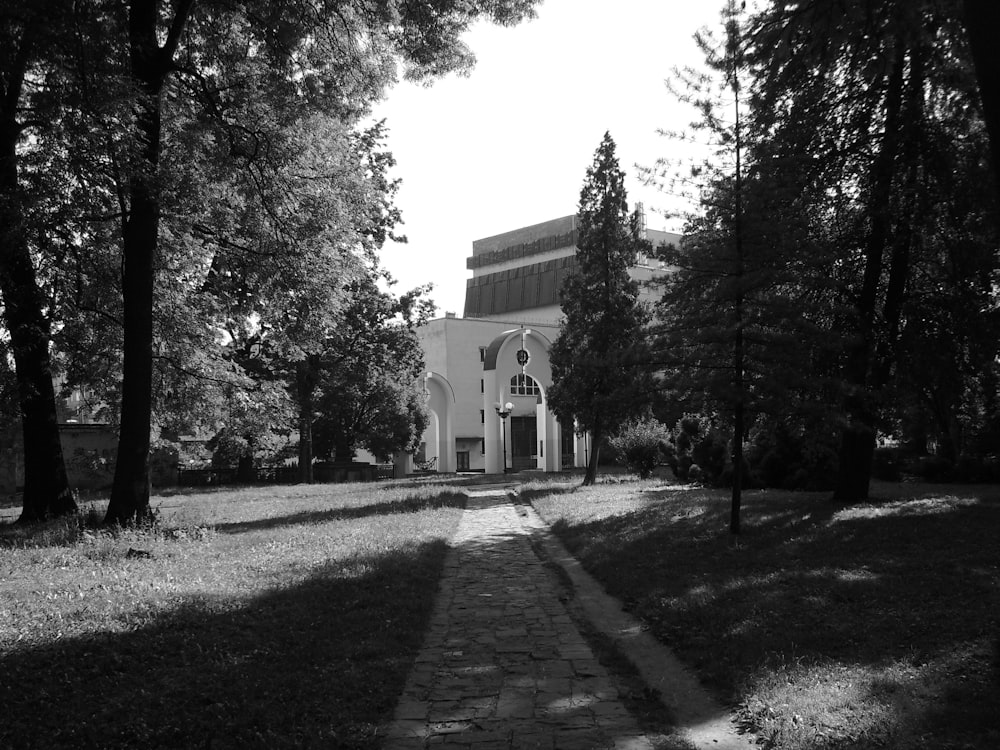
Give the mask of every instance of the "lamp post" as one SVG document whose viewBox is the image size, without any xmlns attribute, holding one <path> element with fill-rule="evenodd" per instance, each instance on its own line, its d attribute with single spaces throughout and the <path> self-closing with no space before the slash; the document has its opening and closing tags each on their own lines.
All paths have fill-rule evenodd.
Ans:
<svg viewBox="0 0 1000 750">
<path fill-rule="evenodd" d="M 513 404 L 509 401 L 502 405 L 498 402 L 494 402 L 494 407 L 497 414 L 501 420 L 502 426 L 503 461 L 503 470 L 506 475 L 507 472 L 506 449 L 506 419 L 510 414 L 513 408 Z"/>
</svg>

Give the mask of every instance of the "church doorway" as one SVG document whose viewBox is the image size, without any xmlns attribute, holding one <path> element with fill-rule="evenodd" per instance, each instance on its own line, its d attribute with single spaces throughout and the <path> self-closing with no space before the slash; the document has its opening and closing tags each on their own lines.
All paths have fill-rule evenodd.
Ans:
<svg viewBox="0 0 1000 750">
<path fill-rule="evenodd" d="M 511 466 L 514 471 L 536 468 L 537 462 L 536 456 L 537 452 L 537 429 L 536 416 L 513 416 L 509 417 L 510 427 L 509 445 L 511 460 Z"/>
</svg>

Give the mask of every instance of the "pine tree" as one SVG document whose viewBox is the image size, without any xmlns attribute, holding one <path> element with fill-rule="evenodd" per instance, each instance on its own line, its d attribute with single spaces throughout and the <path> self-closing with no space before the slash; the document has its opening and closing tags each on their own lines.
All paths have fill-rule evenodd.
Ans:
<svg viewBox="0 0 1000 750">
<path fill-rule="evenodd" d="M 619 166 L 612 137 L 606 133 L 586 174 L 578 209 L 578 271 L 567 279 L 562 289 L 563 326 L 551 352 L 553 383 L 550 393 L 550 405 L 564 423 L 575 420 L 581 430 L 590 431 L 593 445 L 583 484 L 594 484 L 602 442 L 627 419 L 640 413 L 648 395 L 649 378 L 643 353 L 643 330 L 649 316 L 638 301 L 638 285 L 629 277 L 629 270 L 636 262 L 639 251 L 646 249 L 646 242 L 639 234 L 637 216 L 629 217 L 623 173 Z"/>
</svg>

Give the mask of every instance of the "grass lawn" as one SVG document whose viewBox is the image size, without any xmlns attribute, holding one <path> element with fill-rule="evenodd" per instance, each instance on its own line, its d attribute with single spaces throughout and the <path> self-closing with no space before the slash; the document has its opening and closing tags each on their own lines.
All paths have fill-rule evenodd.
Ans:
<svg viewBox="0 0 1000 750">
<path fill-rule="evenodd" d="M 154 531 L 112 533 L 91 529 L 77 519 L 29 529 L 0 525 L 0 748 L 368 748 L 380 746 L 376 727 L 390 716 L 424 633 L 448 541 L 459 520 L 465 497 L 441 484 L 425 483 L 274 487 L 154 497 L 161 519 Z"/>
<path fill-rule="evenodd" d="M 752 490 L 744 494 L 744 532 L 736 543 L 728 535 L 729 492 L 674 486 L 658 481 L 620 483 L 611 481 L 588 489 L 573 483 L 530 483 L 522 491 L 586 567 L 717 693 L 760 737 L 764 747 L 800 750 L 826 748 L 1000 748 L 1000 486 L 874 485 L 870 503 L 839 507 L 825 494 Z"/>
</svg>

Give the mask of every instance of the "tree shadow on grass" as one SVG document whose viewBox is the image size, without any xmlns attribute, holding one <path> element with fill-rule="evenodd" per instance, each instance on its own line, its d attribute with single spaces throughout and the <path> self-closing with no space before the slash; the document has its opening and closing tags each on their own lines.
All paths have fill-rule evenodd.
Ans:
<svg viewBox="0 0 1000 750">
<path fill-rule="evenodd" d="M 1000 545 L 996 545 L 995 530 L 1000 527 L 1000 500 L 985 493 L 978 501 L 879 503 L 846 508 L 822 501 L 804 507 L 785 500 L 771 505 L 763 493 L 744 506 L 745 533 L 735 543 L 726 532 L 728 505 L 721 496 L 695 505 L 667 500 L 637 512 L 578 525 L 556 524 L 556 529 L 589 570 L 723 697 L 736 704 L 746 701 L 749 691 L 786 697 L 811 690 L 809 680 L 825 681 L 845 669 L 845 685 L 885 673 L 891 685 L 876 686 L 869 699 L 880 703 L 892 717 L 891 729 L 938 748 L 960 740 L 980 748 L 1000 739 L 1000 715 L 995 710 L 995 694 L 1000 678 L 996 657 L 1000 582 Z M 861 747 L 873 737 L 864 735 L 861 718 L 853 717 L 855 736 L 844 747 Z M 793 747 L 833 747 L 834 733 L 826 738 Z M 817 685 L 818 693 L 835 690 Z"/>
<path fill-rule="evenodd" d="M 143 628 L 119 634 L 103 633 L 36 646 L 11 647 L 0 659 L 0 702 L 5 716 L 0 724 L 0 748 L 296 748 L 309 747 L 378 748 L 377 729 L 391 714 L 422 639 L 447 547 L 443 540 L 390 555 L 358 561 L 356 577 L 344 578 L 339 565 L 320 571 L 302 583 L 245 602 L 202 600 L 185 602 Z"/>
<path fill-rule="evenodd" d="M 568 494 L 572 494 L 579 489 L 579 484 L 567 485 L 521 489 L 517 497 L 518 502 L 529 504 L 541 497 L 548 497 Z"/>
<path fill-rule="evenodd" d="M 467 498 L 465 493 L 445 491 L 433 496 L 415 495 L 398 500 L 352 507 L 347 506 L 318 511 L 307 511 L 281 516 L 272 516 L 256 520 L 217 524 L 213 526 L 219 533 L 234 534 L 264 530 L 295 525 L 303 525 L 316 524 L 339 520 L 347 520 L 404 513 L 416 512 L 447 507 L 464 508 Z"/>
</svg>

